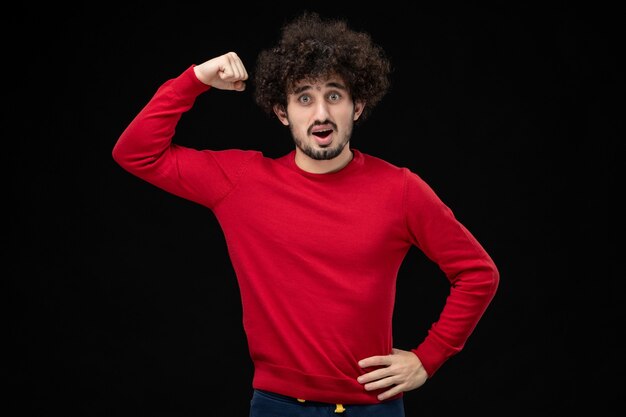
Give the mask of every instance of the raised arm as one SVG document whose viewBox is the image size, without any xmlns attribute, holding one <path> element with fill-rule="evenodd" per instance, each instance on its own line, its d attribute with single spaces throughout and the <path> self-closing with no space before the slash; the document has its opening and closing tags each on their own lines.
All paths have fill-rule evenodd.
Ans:
<svg viewBox="0 0 626 417">
<path fill-rule="evenodd" d="M 112 151 L 113 159 L 123 168 L 132 174 L 176 195 L 210 206 L 219 196 L 221 184 L 228 183 L 229 168 L 220 165 L 214 158 L 214 153 L 190 148 L 175 144 L 172 140 L 178 123 L 183 114 L 192 108 L 197 97 L 211 88 L 238 91 L 244 91 L 248 74 L 242 62 L 235 52 L 230 52 L 199 64 L 188 67 L 182 74 L 163 83 L 146 105 L 133 119 L 119 137 Z M 232 156 L 230 160 L 234 167 L 237 163 Z"/>
</svg>

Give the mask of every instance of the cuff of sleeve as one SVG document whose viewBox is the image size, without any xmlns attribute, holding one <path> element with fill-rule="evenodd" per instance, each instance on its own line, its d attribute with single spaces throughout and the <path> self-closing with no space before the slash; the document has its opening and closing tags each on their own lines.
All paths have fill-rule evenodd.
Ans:
<svg viewBox="0 0 626 417">
<path fill-rule="evenodd" d="M 429 337 L 412 351 L 420 360 L 430 379 L 437 371 L 450 357 L 456 353 L 456 351 L 451 349 L 445 345 L 438 343 L 433 337 Z"/>
<path fill-rule="evenodd" d="M 212 87 L 203 83 L 196 77 L 194 70 L 195 64 L 187 68 L 176 81 L 175 86 L 176 91 L 182 96 L 197 96 L 209 90 Z"/>
</svg>

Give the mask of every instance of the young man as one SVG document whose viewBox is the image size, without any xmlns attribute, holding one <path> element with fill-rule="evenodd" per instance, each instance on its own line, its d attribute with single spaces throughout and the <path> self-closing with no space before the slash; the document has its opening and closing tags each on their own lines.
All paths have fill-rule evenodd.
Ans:
<svg viewBox="0 0 626 417">
<path fill-rule="evenodd" d="M 404 416 L 403 393 L 421 387 L 447 359 L 461 350 L 496 293 L 500 273 L 488 253 L 417 174 L 350 147 L 353 126 L 366 117 L 388 90 L 390 65 L 383 51 L 364 33 L 351 30 L 344 21 L 323 20 L 315 13 L 306 13 L 285 26 L 277 47 L 260 52 L 255 73 L 255 99 L 262 109 L 273 114 L 291 131 L 296 149 L 279 158 L 268 158 L 257 150 L 196 150 L 172 143 L 176 125 L 198 96 L 212 89 L 244 91 L 249 73 L 236 53 L 230 52 L 189 68 L 163 84 L 121 135 L 113 150 L 113 157 L 124 169 L 166 191 L 212 209 L 223 231 L 241 292 L 244 325 L 254 369 L 251 417 L 313 415 L 325 408 L 351 415 Z M 450 293 L 438 319 L 410 352 L 392 347 L 392 321 L 397 274 L 407 252 L 414 245 L 441 268 L 450 283 Z"/>
</svg>

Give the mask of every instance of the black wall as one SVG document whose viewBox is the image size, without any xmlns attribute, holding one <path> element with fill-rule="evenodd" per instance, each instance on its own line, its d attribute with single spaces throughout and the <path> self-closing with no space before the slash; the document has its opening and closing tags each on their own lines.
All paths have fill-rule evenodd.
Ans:
<svg viewBox="0 0 626 417">
<path fill-rule="evenodd" d="M 252 369 L 243 332 L 238 288 L 218 224 L 209 210 L 165 193 L 125 172 L 111 159 L 111 151 L 121 132 L 162 83 L 190 66 L 233 49 L 252 72 L 257 52 L 274 44 L 282 24 L 302 9 L 274 3 L 250 6 L 149 5 L 30 8 L 10 17 L 7 89 L 18 92 L 8 98 L 5 166 L 10 170 L 8 269 L 10 361 L 10 403 L 24 415 L 139 416 L 248 415 Z M 616 338 L 623 324 L 618 287 L 624 277 L 615 270 L 616 209 L 617 135 L 623 132 L 623 114 L 616 105 L 623 92 L 623 70 L 618 70 L 616 11 L 610 9 L 575 7 L 564 2 L 551 6 L 419 7 L 311 6 L 325 16 L 346 17 L 354 28 L 368 31 L 386 50 L 394 66 L 391 91 L 364 124 L 356 128 L 352 146 L 413 170 L 425 178 L 492 255 L 501 271 L 500 290 L 463 351 L 449 361 L 429 383 L 405 396 L 407 416 L 450 415 L 466 410 L 486 415 L 525 415 L 536 410 L 575 411 L 584 403 L 601 409 L 623 401 L 623 391 L 607 379 L 624 373 Z M 241 94 L 217 91 L 202 96 L 180 123 L 175 141 L 195 147 L 259 149 L 276 157 L 294 148 L 287 130 L 255 107 L 251 90 Z M 444 276 L 417 251 L 410 252 L 399 276 L 395 328 L 396 347 L 408 349 L 417 344 L 441 308 L 446 292 Z"/>
</svg>

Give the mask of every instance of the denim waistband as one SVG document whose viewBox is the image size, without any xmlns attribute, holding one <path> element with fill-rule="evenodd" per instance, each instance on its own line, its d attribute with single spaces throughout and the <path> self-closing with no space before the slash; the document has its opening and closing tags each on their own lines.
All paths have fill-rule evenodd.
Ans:
<svg viewBox="0 0 626 417">
<path fill-rule="evenodd" d="M 330 406 L 335 407 L 336 403 L 331 403 L 315 401 L 312 401 L 304 399 L 299 399 L 292 397 L 264 390 L 256 389 L 254 390 L 274 399 L 285 402 L 311 406 Z"/>
<path fill-rule="evenodd" d="M 346 409 L 353 408 L 351 407 L 362 409 L 366 408 L 372 412 L 376 411 L 381 413 L 387 410 L 396 410 L 389 415 L 404 415 L 403 410 L 403 400 L 401 397 L 393 400 L 374 404 L 343 404 L 322 402 L 296 398 L 269 391 L 254 389 L 256 394 L 274 401 L 285 404 L 287 406 L 292 407 L 296 405 L 304 407 L 302 408 L 315 407 L 331 408 L 336 413 L 343 413 Z"/>
</svg>

